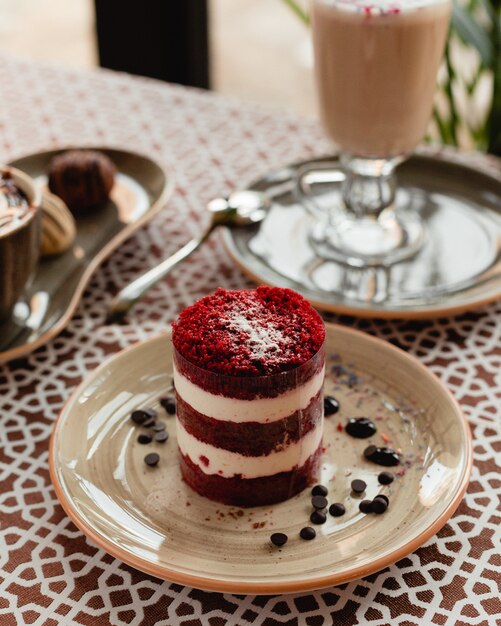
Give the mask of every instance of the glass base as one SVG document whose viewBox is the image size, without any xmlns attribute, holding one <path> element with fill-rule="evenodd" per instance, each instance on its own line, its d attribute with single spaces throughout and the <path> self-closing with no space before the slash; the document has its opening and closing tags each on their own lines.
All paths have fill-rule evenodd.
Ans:
<svg viewBox="0 0 501 626">
<path fill-rule="evenodd" d="M 419 214 L 410 207 L 397 203 L 397 187 L 395 168 L 403 160 L 363 159 L 341 154 L 339 167 L 318 168 L 306 167 L 300 170 L 296 179 L 296 193 L 315 220 L 309 235 L 311 245 L 319 258 L 338 262 L 351 267 L 362 268 L 389 266 L 413 257 L 423 245 L 425 230 Z M 330 195 L 330 204 L 321 204 L 315 191 L 319 183 L 334 190 Z"/>
<path fill-rule="evenodd" d="M 424 241 L 424 228 L 419 216 L 408 213 L 395 214 L 394 210 L 386 210 L 377 218 L 359 218 L 346 214 L 338 219 L 332 224 L 317 223 L 310 232 L 310 242 L 317 255 L 321 258 L 332 260 L 354 267 L 360 268 L 390 265 L 412 257 L 418 252 Z"/>
</svg>

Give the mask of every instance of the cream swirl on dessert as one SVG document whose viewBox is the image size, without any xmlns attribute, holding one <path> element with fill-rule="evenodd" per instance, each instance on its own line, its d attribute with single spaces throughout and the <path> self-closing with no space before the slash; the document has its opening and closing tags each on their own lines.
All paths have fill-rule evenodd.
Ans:
<svg viewBox="0 0 501 626">
<path fill-rule="evenodd" d="M 0 235 L 16 230 L 31 217 L 32 209 L 25 193 L 18 187 L 13 179 L 7 171 L 0 175 Z"/>
</svg>

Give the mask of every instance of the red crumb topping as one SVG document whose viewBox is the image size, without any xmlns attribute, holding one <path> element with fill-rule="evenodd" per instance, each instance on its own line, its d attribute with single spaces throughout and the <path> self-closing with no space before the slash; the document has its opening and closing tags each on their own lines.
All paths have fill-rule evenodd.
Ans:
<svg viewBox="0 0 501 626">
<path fill-rule="evenodd" d="M 176 349 L 183 357 L 193 364 L 211 371 L 232 376 L 254 376 L 291 370 L 303 364 L 316 354 L 323 344 L 325 337 L 325 328 L 321 317 L 301 295 L 289 289 L 263 286 L 253 290 L 229 291 L 220 288 L 215 293 L 205 297 L 183 311 L 173 326 L 173 342 Z"/>
</svg>

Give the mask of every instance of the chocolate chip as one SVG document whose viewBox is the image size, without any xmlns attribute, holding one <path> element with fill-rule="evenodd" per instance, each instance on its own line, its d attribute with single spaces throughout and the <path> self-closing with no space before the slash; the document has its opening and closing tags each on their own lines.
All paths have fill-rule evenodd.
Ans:
<svg viewBox="0 0 501 626">
<path fill-rule="evenodd" d="M 364 453 L 363 453 L 365 458 L 370 458 L 373 454 L 377 452 L 377 447 L 374 445 L 369 445 L 369 446 L 365 448 Z"/>
<path fill-rule="evenodd" d="M 389 505 L 389 500 L 387 496 L 383 494 L 380 494 L 376 496 L 375 499 L 380 499 L 384 500 L 387 506 Z"/>
<path fill-rule="evenodd" d="M 311 540 L 315 538 L 316 536 L 316 532 L 314 528 L 310 527 L 305 527 L 301 529 L 300 533 L 299 533 L 301 538 L 305 540 Z"/>
<path fill-rule="evenodd" d="M 150 407 L 146 407 L 148 408 L 143 409 L 146 414 L 150 417 L 157 417 L 157 411 L 154 409 Z"/>
<path fill-rule="evenodd" d="M 276 546 L 280 547 L 286 544 L 288 540 L 288 536 L 286 534 L 277 532 L 279 533 L 273 533 L 270 537 L 270 542 Z"/>
<path fill-rule="evenodd" d="M 167 433 L 165 430 L 158 432 L 155 433 L 154 437 L 156 442 L 162 443 L 168 440 L 169 436 L 168 431 Z"/>
<path fill-rule="evenodd" d="M 327 496 L 328 492 L 328 490 L 325 486 L 318 484 L 313 487 L 311 491 L 312 496 Z"/>
<path fill-rule="evenodd" d="M 384 513 L 388 508 L 388 504 L 384 499 L 380 497 L 376 497 L 372 502 L 371 509 L 373 513 L 380 514 Z"/>
<path fill-rule="evenodd" d="M 148 434 L 140 434 L 137 438 L 138 443 L 142 444 L 144 444 L 142 445 L 151 443 L 152 439 L 152 437 Z"/>
<path fill-rule="evenodd" d="M 377 431 L 375 424 L 367 417 L 358 417 L 354 418 L 349 419 L 345 428 L 346 432 L 352 437 L 361 439 L 370 437 L 374 435 Z"/>
<path fill-rule="evenodd" d="M 394 475 L 390 472 L 386 471 L 382 471 L 378 476 L 378 479 L 379 483 L 383 485 L 387 485 L 391 484 L 394 480 Z"/>
<path fill-rule="evenodd" d="M 155 422 L 151 428 L 154 432 L 160 432 L 165 430 L 166 428 L 165 424 L 161 422 Z"/>
<path fill-rule="evenodd" d="M 329 508 L 329 513 L 334 517 L 339 517 L 344 515 L 346 511 L 345 506 L 341 503 L 333 503 Z"/>
<path fill-rule="evenodd" d="M 378 447 L 371 445 L 364 450 L 364 457 L 376 464 L 384 466 L 395 466 L 400 464 L 401 460 L 399 454 L 393 449 L 386 447 Z"/>
<path fill-rule="evenodd" d="M 160 458 L 158 454 L 156 453 L 150 453 L 144 457 L 144 460 L 145 464 L 151 467 L 156 466 L 158 463 Z"/>
<path fill-rule="evenodd" d="M 176 403 L 174 398 L 172 397 L 168 397 L 166 396 L 159 399 L 160 404 L 165 410 L 168 414 L 173 415 L 176 413 Z"/>
<path fill-rule="evenodd" d="M 364 500 L 360 502 L 359 506 L 359 510 L 364 513 L 368 513 L 372 512 L 372 501 L 368 500 Z"/>
<path fill-rule="evenodd" d="M 153 417 L 149 417 L 143 422 L 142 426 L 146 428 L 151 428 L 156 422 L 155 418 Z"/>
<path fill-rule="evenodd" d="M 358 493 L 363 493 L 367 487 L 366 482 L 360 479 L 356 479 L 351 482 L 351 488 L 353 492 Z"/>
<path fill-rule="evenodd" d="M 145 421 L 149 419 L 150 416 L 143 410 L 136 410 L 132 412 L 131 417 L 132 421 L 136 424 L 140 425 L 144 424 Z"/>
<path fill-rule="evenodd" d="M 323 509 L 327 507 L 328 503 L 327 499 L 324 496 L 316 495 L 311 498 L 311 500 L 312 506 L 316 509 Z"/>
<path fill-rule="evenodd" d="M 324 412 L 325 418 L 335 414 L 339 411 L 340 405 L 337 399 L 332 396 L 324 396 Z"/>
<path fill-rule="evenodd" d="M 312 512 L 310 516 L 310 521 L 314 524 L 318 524 L 316 525 L 322 524 L 326 522 L 327 518 L 326 514 L 322 511 L 316 510 Z"/>
</svg>

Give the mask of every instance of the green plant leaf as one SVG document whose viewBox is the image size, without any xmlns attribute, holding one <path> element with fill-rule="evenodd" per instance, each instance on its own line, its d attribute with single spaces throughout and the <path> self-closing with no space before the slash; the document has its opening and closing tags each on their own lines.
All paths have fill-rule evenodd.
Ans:
<svg viewBox="0 0 501 626">
<path fill-rule="evenodd" d="M 497 17 L 496 16 L 496 11 L 493 0 L 477 0 L 478 5 L 482 7 L 493 25 L 496 21 Z"/>
<path fill-rule="evenodd" d="M 309 26 L 310 22 L 309 14 L 294 0 L 283 0 L 285 4 L 289 6 L 296 15 L 305 25 Z"/>
<path fill-rule="evenodd" d="M 438 108 L 434 108 L 433 113 L 433 118 L 436 124 L 439 135 L 442 142 L 446 144 L 451 142 L 451 137 L 450 126 L 447 125 L 447 123 L 441 116 L 437 109 Z M 427 138 L 428 143 L 431 139 Z"/>
<path fill-rule="evenodd" d="M 482 63 L 485 67 L 492 68 L 494 60 L 494 51 L 492 42 L 489 33 L 477 22 L 472 14 L 465 8 L 454 2 L 451 22 L 452 26 L 456 33 L 463 42 L 474 47 L 480 55 Z"/>
</svg>

